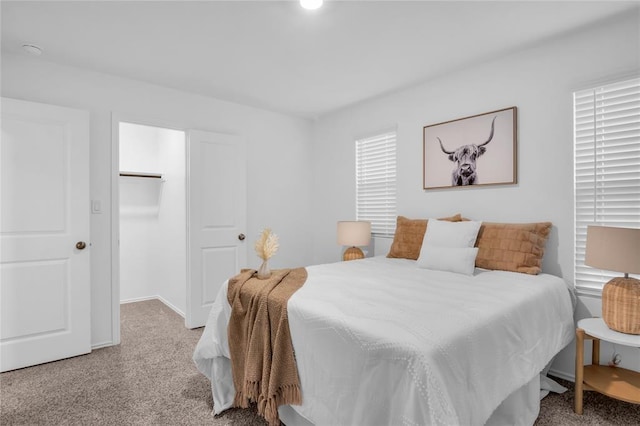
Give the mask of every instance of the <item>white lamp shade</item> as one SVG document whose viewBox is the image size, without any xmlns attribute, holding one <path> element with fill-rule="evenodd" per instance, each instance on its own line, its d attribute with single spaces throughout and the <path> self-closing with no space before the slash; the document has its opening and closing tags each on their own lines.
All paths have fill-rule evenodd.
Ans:
<svg viewBox="0 0 640 426">
<path fill-rule="evenodd" d="M 587 233 L 585 264 L 591 267 L 624 273 L 640 274 L 640 229 L 597 226 L 588 226 Z"/>
<path fill-rule="evenodd" d="M 337 244 L 345 246 L 365 246 L 369 244 L 371 233 L 371 223 L 366 221 L 339 221 L 337 225 Z"/>
</svg>

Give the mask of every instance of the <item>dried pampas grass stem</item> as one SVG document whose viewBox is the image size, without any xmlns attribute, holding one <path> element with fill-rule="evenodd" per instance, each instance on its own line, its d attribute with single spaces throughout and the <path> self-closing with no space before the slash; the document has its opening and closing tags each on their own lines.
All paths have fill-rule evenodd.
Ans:
<svg viewBox="0 0 640 426">
<path fill-rule="evenodd" d="M 277 251 L 279 247 L 278 236 L 272 232 L 270 228 L 265 228 L 262 232 L 260 237 L 255 243 L 255 249 L 257 254 L 261 259 L 265 261 L 272 257 Z"/>
</svg>

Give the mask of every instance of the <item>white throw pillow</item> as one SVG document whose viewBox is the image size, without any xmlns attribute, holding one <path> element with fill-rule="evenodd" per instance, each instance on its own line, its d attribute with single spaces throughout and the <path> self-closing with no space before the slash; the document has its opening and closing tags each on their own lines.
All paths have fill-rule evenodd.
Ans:
<svg viewBox="0 0 640 426">
<path fill-rule="evenodd" d="M 474 221 L 451 222 L 434 219 L 428 219 L 427 227 L 423 241 L 423 247 L 427 244 L 433 246 L 457 248 L 470 247 L 474 247 L 477 236 L 482 222 Z"/>
<path fill-rule="evenodd" d="M 421 268 L 459 273 L 469 275 L 473 275 L 478 248 L 468 247 L 458 248 L 423 245 L 420 256 L 417 260 L 417 266 Z"/>
<path fill-rule="evenodd" d="M 478 248 L 473 248 L 482 222 L 473 221 L 451 222 L 429 219 L 417 264 L 418 267 L 430 269 L 454 272 L 469 275 L 473 275 Z"/>
</svg>

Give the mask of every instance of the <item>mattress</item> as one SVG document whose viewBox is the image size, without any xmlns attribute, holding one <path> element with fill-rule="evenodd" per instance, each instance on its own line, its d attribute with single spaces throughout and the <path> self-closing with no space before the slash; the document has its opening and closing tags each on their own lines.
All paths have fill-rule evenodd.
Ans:
<svg viewBox="0 0 640 426">
<path fill-rule="evenodd" d="M 483 425 L 499 405 L 516 391 L 531 382 L 553 357 L 572 340 L 574 331 L 570 290 L 562 279 L 545 273 L 535 276 L 510 272 L 476 269 L 473 276 L 417 268 L 414 260 L 375 257 L 356 261 L 310 266 L 305 285 L 290 298 L 288 305 L 289 324 L 302 388 L 303 405 L 292 407 L 298 415 L 315 424 L 424 424 L 441 425 L 460 424 Z M 194 353 L 194 360 L 199 370 L 211 380 L 215 412 L 220 413 L 231 406 L 234 394 L 226 331 L 230 310 L 223 285 L 212 308 L 206 327 Z"/>
</svg>

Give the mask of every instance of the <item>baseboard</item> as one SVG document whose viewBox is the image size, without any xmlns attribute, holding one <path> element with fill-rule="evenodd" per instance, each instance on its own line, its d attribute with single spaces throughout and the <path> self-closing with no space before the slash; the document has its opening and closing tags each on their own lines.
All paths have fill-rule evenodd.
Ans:
<svg viewBox="0 0 640 426">
<path fill-rule="evenodd" d="M 153 296 L 147 296 L 122 300 L 121 299 L 120 304 L 125 304 L 138 302 L 159 299 L 159 296 L 155 295 Z"/>
<path fill-rule="evenodd" d="M 91 349 L 92 351 L 94 350 L 112 346 L 114 346 L 113 342 L 111 341 L 105 341 L 107 342 L 102 342 L 94 344 L 91 345 Z"/>
<path fill-rule="evenodd" d="M 157 299 L 163 303 L 168 307 L 178 314 L 180 316 L 183 318 L 185 318 L 185 313 L 183 312 L 161 296 L 157 296 Z"/>
<path fill-rule="evenodd" d="M 575 382 L 575 375 L 553 369 L 550 369 L 548 373 L 554 376 L 571 382 Z"/>
<path fill-rule="evenodd" d="M 171 303 L 162 297 L 163 296 L 155 295 L 153 296 L 148 296 L 136 298 L 121 300 L 121 304 L 133 303 L 138 302 L 152 300 L 158 300 L 164 304 L 175 312 L 184 319 L 186 314 Z"/>
</svg>

